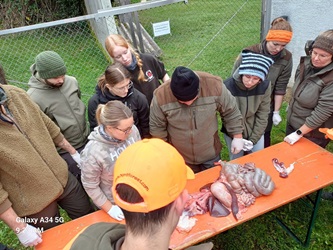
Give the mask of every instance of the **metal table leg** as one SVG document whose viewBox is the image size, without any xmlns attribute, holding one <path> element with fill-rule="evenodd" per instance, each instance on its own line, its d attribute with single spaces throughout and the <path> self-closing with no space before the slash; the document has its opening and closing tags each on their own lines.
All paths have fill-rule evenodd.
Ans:
<svg viewBox="0 0 333 250">
<path fill-rule="evenodd" d="M 323 189 L 321 189 L 316 192 L 315 200 L 314 201 L 309 197 L 307 195 L 308 200 L 312 203 L 312 210 L 310 220 L 308 226 L 306 237 L 304 241 L 303 241 L 286 225 L 280 218 L 276 217 L 276 219 L 277 221 L 284 230 L 299 243 L 303 246 L 306 247 L 308 247 L 310 243 L 310 239 L 311 237 L 312 231 L 316 218 L 318 211 L 321 198 L 322 190 Z"/>
</svg>

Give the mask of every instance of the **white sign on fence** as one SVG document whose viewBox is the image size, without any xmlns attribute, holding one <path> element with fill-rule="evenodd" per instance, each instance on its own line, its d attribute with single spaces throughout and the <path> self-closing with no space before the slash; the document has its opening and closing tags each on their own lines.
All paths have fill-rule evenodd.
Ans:
<svg viewBox="0 0 333 250">
<path fill-rule="evenodd" d="M 169 21 L 165 21 L 156 23 L 152 23 L 154 35 L 154 37 L 156 37 L 164 35 L 169 34 L 171 33 L 170 28 L 170 21 L 168 20 Z"/>
</svg>

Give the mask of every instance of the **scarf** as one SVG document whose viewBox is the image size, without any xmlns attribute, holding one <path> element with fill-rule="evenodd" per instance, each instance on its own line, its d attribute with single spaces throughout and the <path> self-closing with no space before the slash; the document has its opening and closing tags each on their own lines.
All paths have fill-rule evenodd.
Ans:
<svg viewBox="0 0 333 250">
<path fill-rule="evenodd" d="M 137 66 L 137 61 L 135 56 L 132 52 L 131 56 L 132 54 L 132 63 L 130 65 L 126 67 L 128 70 L 133 71 Z"/>
<path fill-rule="evenodd" d="M 98 129 L 99 132 L 102 137 L 106 140 L 110 142 L 113 142 L 118 143 L 122 142 L 122 140 L 118 140 L 118 139 L 112 137 L 105 132 L 105 128 L 104 125 L 100 125 Z"/>
</svg>

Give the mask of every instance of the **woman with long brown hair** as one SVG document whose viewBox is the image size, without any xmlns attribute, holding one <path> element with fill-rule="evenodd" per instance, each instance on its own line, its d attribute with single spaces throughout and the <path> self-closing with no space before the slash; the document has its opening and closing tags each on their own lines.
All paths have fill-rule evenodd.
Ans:
<svg viewBox="0 0 333 250">
<path fill-rule="evenodd" d="M 95 89 L 96 93 L 89 99 L 88 106 L 88 118 L 90 126 L 90 129 L 92 132 L 97 125 L 96 117 L 95 116 L 96 110 L 99 104 L 105 104 L 109 101 L 116 100 L 120 101 L 130 108 L 133 113 L 134 123 L 139 130 L 141 137 L 144 138 L 150 137 L 149 130 L 149 107 L 147 99 L 144 95 L 133 87 L 133 83 L 130 79 L 131 75 L 122 64 L 118 63 L 113 64 L 108 66 L 105 71 L 103 75 L 99 78 L 98 83 Z"/>
</svg>

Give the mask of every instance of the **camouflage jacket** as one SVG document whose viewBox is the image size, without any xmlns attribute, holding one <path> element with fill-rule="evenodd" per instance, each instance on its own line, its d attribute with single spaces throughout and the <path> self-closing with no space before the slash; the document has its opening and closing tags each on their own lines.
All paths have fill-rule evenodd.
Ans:
<svg viewBox="0 0 333 250">
<path fill-rule="evenodd" d="M 82 183 L 88 195 L 97 206 L 101 207 L 108 199 L 113 203 L 111 188 L 113 183 L 113 173 L 114 165 L 121 152 L 125 150 L 125 148 L 141 139 L 138 129 L 134 124 L 130 135 L 125 141 L 121 141 L 103 136 L 101 125 L 100 125 L 91 132 L 88 138 L 89 142 L 81 153 L 81 177 Z"/>
</svg>

